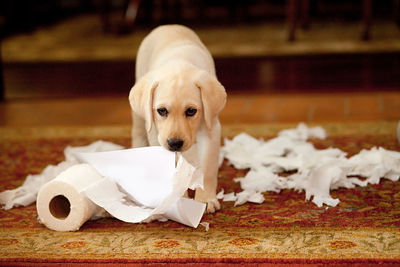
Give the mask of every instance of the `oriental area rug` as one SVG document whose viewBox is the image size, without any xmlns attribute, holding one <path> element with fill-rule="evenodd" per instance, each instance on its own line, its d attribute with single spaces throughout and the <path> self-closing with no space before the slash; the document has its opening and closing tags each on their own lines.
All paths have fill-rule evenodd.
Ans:
<svg viewBox="0 0 400 267">
<path fill-rule="evenodd" d="M 205 214 L 202 220 L 210 225 L 208 232 L 201 224 L 196 230 L 172 221 L 131 224 L 108 218 L 86 222 L 78 232 L 58 232 L 50 230 L 38 222 L 35 205 L 0 211 L 0 265 L 29 266 L 93 265 L 112 266 L 149 263 L 158 266 L 166 264 L 183 265 L 195 263 L 202 265 L 244 264 L 248 265 L 279 264 L 355 264 L 361 266 L 377 264 L 400 265 L 400 183 L 382 179 L 380 184 L 332 191 L 330 195 L 341 200 L 336 207 L 318 207 L 310 201 L 305 201 L 305 194 L 291 190 L 264 193 L 265 201 L 261 204 L 248 203 L 235 207 L 232 202 L 222 202 L 222 209 L 213 214 Z M 22 184 L 28 174 L 40 173 L 48 164 L 56 164 L 64 160 L 63 149 L 67 146 L 82 146 L 100 139 L 130 147 L 130 126 L 106 127 L 4 128 L 0 128 L 0 191 L 16 188 Z M 391 150 L 400 151 L 400 146 L 396 137 L 396 123 L 388 122 L 365 123 L 320 124 L 329 133 L 325 140 L 315 139 L 309 140 L 319 149 L 333 147 L 341 149 L 351 156 L 363 149 L 378 146 Z M 231 138 L 242 132 L 267 139 L 275 136 L 280 130 L 297 126 L 280 124 L 223 125 L 223 137 Z M 237 170 L 224 161 L 219 173 L 219 189 L 224 188 L 226 193 L 241 191 L 240 186 L 232 179 L 246 175 L 246 170 Z"/>
</svg>

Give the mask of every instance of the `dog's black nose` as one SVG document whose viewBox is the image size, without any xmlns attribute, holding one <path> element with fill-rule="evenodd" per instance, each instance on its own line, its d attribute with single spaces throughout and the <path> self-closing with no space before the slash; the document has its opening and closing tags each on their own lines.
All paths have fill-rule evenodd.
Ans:
<svg viewBox="0 0 400 267">
<path fill-rule="evenodd" d="M 173 139 L 168 139 L 167 142 L 170 150 L 173 151 L 180 151 L 184 143 L 183 140 L 179 139 L 171 138 Z"/>
</svg>

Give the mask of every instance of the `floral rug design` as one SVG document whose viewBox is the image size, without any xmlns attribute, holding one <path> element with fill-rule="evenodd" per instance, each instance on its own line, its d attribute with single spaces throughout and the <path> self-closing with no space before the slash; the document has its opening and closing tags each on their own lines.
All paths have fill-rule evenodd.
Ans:
<svg viewBox="0 0 400 267">
<path fill-rule="evenodd" d="M 35 205 L 0 211 L 0 264 L 55 264 L 63 262 L 74 263 L 106 263 L 110 264 L 127 263 L 172 263 L 181 264 L 194 262 L 207 264 L 214 263 L 389 263 L 400 264 L 400 183 L 383 179 L 380 184 L 361 188 L 335 190 L 331 193 L 334 198 L 339 197 L 341 201 L 336 207 L 320 208 L 305 199 L 305 194 L 287 190 L 278 193 L 269 192 L 264 194 L 265 202 L 261 204 L 248 203 L 235 207 L 232 202 L 223 202 L 221 210 L 213 214 L 205 214 L 202 221 L 211 224 L 208 232 L 200 225 L 196 230 L 171 221 L 142 224 L 129 224 L 110 218 L 86 222 L 78 232 L 57 232 L 49 230 L 38 222 Z M 63 149 L 68 145 L 85 145 L 99 139 L 110 141 L 129 147 L 129 126 L 118 127 L 64 128 L 28 128 L 22 129 L 0 128 L 0 191 L 17 187 L 23 182 L 27 174 L 40 172 L 49 164 L 55 164 L 63 160 Z M 323 124 L 329 135 L 326 140 L 311 140 L 317 148 L 337 147 L 347 152 L 349 156 L 358 153 L 361 149 L 379 146 L 392 150 L 400 151 L 400 146 L 396 137 L 396 123 Z M 295 125 L 226 125 L 223 130 L 223 137 L 232 137 L 242 131 L 266 139 L 272 137 L 281 129 Z M 219 173 L 219 188 L 224 188 L 227 193 L 241 191 L 239 184 L 234 182 L 233 178 L 244 175 L 247 171 L 235 169 L 224 162 Z"/>
</svg>

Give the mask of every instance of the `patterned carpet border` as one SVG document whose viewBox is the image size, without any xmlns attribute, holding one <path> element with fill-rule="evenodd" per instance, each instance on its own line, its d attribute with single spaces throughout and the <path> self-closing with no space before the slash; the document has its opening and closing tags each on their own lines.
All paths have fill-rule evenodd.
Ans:
<svg viewBox="0 0 400 267">
<path fill-rule="evenodd" d="M 337 259 L 333 260 L 319 259 L 287 259 L 283 258 L 279 259 L 271 259 L 267 258 L 257 259 L 222 259 L 218 258 L 202 259 L 192 259 L 189 263 L 187 258 L 177 259 L 152 259 L 151 261 L 134 259 L 130 260 L 124 259 L 118 259 L 86 260 L 64 259 L 58 259 L 50 260 L 45 263 L 36 259 L 19 258 L 12 261 L 4 261 L 0 258 L 0 263 L 9 266 L 66 266 L 66 264 L 76 266 L 128 266 L 143 266 L 144 264 L 147 266 L 169 266 L 173 263 L 173 266 L 190 266 L 194 264 L 197 266 L 223 266 L 227 265 L 232 266 L 241 266 L 245 263 L 245 266 L 287 266 L 288 264 L 316 266 L 326 265 L 341 266 L 358 266 L 362 267 L 369 266 L 398 266 L 398 261 L 389 259 Z"/>
<path fill-rule="evenodd" d="M 362 230 L 352 230 L 344 229 L 336 231 L 329 229 L 321 230 L 312 228 L 299 230 L 263 230 L 245 229 L 238 231 L 223 230 L 211 228 L 207 233 L 201 228 L 193 230 L 191 229 L 162 231 L 162 233 L 135 231 L 133 227 L 131 231 L 115 231 L 103 229 L 102 232 L 86 229 L 76 232 L 56 232 L 46 229 L 17 231 L 13 230 L 0 233 L 0 259 L 41 259 L 52 260 L 73 258 L 85 260 L 90 259 L 149 259 L 166 259 L 170 260 L 183 258 L 210 259 L 282 259 L 349 259 L 373 259 L 400 260 L 399 248 L 400 244 L 400 231 L 388 229 Z"/>
</svg>

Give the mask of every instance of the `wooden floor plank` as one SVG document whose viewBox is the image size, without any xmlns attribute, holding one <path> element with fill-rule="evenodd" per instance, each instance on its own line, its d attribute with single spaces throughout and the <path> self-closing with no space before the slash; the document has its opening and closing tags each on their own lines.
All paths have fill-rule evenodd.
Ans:
<svg viewBox="0 0 400 267">
<path fill-rule="evenodd" d="M 291 94 L 237 94 L 229 95 L 226 107 L 220 114 L 221 124 L 244 123 L 297 122 L 303 121 L 308 122 L 373 121 L 400 120 L 400 90 L 399 92 L 359 93 L 342 93 L 320 94 L 299 93 Z M 126 125 L 131 123 L 130 107 L 126 97 L 88 97 L 85 98 L 45 99 L 23 100 L 11 100 L 0 103 L 0 126 L 15 126 L 19 127 L 64 125 L 68 126 L 95 125 Z"/>
</svg>

